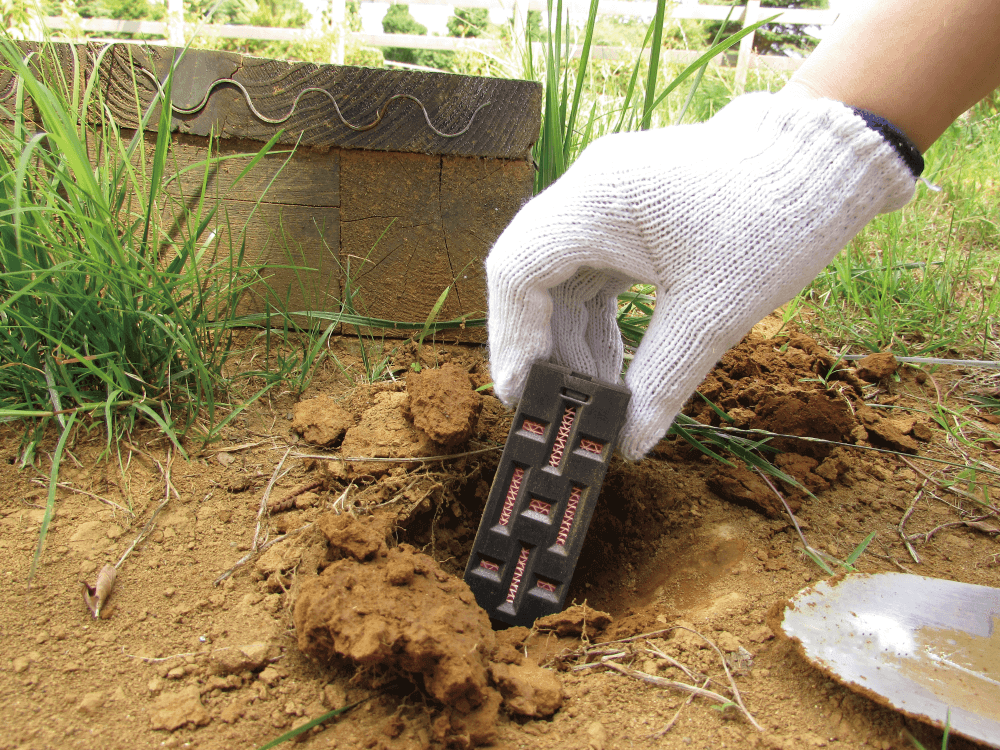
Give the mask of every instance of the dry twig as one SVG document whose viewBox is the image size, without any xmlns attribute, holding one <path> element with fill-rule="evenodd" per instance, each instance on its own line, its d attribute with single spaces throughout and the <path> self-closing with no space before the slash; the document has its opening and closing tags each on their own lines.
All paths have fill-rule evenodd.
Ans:
<svg viewBox="0 0 1000 750">
<path fill-rule="evenodd" d="M 274 545 L 293 535 L 297 534 L 313 525 L 312 521 L 298 528 L 269 540 L 260 546 L 259 549 L 250 551 L 239 560 L 230 568 L 221 574 L 213 583 L 216 587 L 235 573 L 235 571 L 247 563 L 258 553 L 262 553 Z"/>
<path fill-rule="evenodd" d="M 146 538 L 153 528 L 157 517 L 170 500 L 171 490 L 178 499 L 179 495 L 170 480 L 170 475 L 172 463 L 172 449 L 168 448 L 166 470 L 159 461 L 155 462 L 163 477 L 165 484 L 164 497 L 131 545 L 128 547 L 114 567 L 118 569 L 124 562 L 139 543 Z"/>
<path fill-rule="evenodd" d="M 924 477 L 926 481 L 930 481 L 943 490 L 968 499 L 996 514 L 1000 515 L 1000 509 L 986 502 L 970 493 L 935 479 L 930 475 L 921 469 L 905 457 L 899 456 L 905 463 L 918 474 Z"/>
<path fill-rule="evenodd" d="M 85 490 L 73 486 L 64 482 L 57 482 L 56 486 L 62 489 L 72 492 L 90 497 L 115 508 L 129 515 L 134 516 L 134 512 L 110 500 Z M 30 482 L 43 487 L 47 487 L 48 483 L 37 479 L 31 479 Z"/>
<path fill-rule="evenodd" d="M 925 479 L 918 490 L 904 515 L 901 519 L 897 528 L 899 535 L 915 563 L 921 564 L 921 560 L 912 546 L 908 537 L 904 530 L 905 523 L 913 512 L 917 503 L 922 495 L 926 486 L 928 479 Z"/>
<path fill-rule="evenodd" d="M 709 699 L 723 705 L 735 705 L 741 710 L 751 724 L 760 731 L 764 731 L 742 704 L 741 700 L 736 702 L 717 693 L 700 687 L 647 674 L 616 663 L 612 661 L 601 661 L 604 666 L 636 679 L 659 686 L 678 690 Z"/>
<path fill-rule="evenodd" d="M 251 554 L 257 550 L 259 543 L 260 533 L 263 519 L 268 508 L 268 500 L 274 485 L 279 477 L 280 472 L 283 465 L 291 450 L 291 446 L 289 446 L 277 465 L 265 490 L 262 497 L 257 516 L 255 531 L 251 547 Z"/>
<path fill-rule="evenodd" d="M 407 463 L 422 463 L 449 460 L 503 450 L 501 446 L 497 446 L 451 454 L 425 457 L 349 457 L 320 454 L 307 454 L 297 453 L 293 454 L 293 458 L 321 460 L 326 461 L 355 462 Z"/>
<path fill-rule="evenodd" d="M 653 739 L 657 739 L 668 733 L 676 723 L 681 713 L 686 706 L 690 705 L 696 695 L 691 694 L 681 705 L 668 723 L 660 730 L 651 734 L 644 738 L 645 740 Z M 710 681 L 707 677 L 701 688 L 706 688 Z"/>
</svg>

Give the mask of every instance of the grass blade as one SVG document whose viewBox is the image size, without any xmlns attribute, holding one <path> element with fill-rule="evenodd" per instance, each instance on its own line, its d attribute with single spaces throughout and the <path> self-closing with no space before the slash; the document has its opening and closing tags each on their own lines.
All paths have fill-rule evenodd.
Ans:
<svg viewBox="0 0 1000 750">
<path fill-rule="evenodd" d="M 61 433 L 52 457 L 52 464 L 50 472 L 47 502 L 34 555 L 31 564 L 28 577 L 29 586 L 35 575 L 43 552 L 48 530 L 54 510 L 56 491 L 58 480 L 60 464 L 67 440 L 71 433 L 76 420 L 76 413 L 71 413 Z"/>
<path fill-rule="evenodd" d="M 293 739 L 319 725 L 346 712 L 369 699 L 365 698 L 360 701 L 330 711 L 306 723 L 301 726 L 289 731 L 260 747 L 258 750 L 270 750 L 278 745 Z"/>
</svg>

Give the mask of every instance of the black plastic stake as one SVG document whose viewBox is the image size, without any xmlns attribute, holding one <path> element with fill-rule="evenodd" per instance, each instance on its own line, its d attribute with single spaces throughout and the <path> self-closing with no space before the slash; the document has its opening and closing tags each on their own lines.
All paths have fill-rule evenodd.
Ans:
<svg viewBox="0 0 1000 750">
<path fill-rule="evenodd" d="M 550 363 L 538 362 L 533 365 L 496 474 L 464 578 L 491 619 L 511 625 L 531 626 L 536 618 L 562 610 L 612 453 L 624 420 L 630 393 L 624 386 L 604 384 Z"/>
</svg>

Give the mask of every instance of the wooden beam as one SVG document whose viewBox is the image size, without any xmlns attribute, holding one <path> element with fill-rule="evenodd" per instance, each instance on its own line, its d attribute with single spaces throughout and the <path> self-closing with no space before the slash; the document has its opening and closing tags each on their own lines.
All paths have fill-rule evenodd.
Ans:
<svg viewBox="0 0 1000 750">
<path fill-rule="evenodd" d="M 265 141 L 280 131 L 279 143 L 306 146 L 527 159 L 540 130 L 541 85 L 533 82 L 399 70 L 375 69 L 284 62 L 219 51 L 187 50 L 165 47 L 147 49 L 118 45 L 102 59 L 106 105 L 122 127 L 136 127 L 135 93 L 146 108 L 154 101 L 158 80 L 164 82 L 177 56 L 173 89 L 174 114 L 172 128 L 185 134 Z"/>
</svg>

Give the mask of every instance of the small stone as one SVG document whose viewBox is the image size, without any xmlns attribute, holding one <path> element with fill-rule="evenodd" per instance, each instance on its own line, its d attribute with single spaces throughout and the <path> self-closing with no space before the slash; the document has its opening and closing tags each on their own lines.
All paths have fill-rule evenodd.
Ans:
<svg viewBox="0 0 1000 750">
<path fill-rule="evenodd" d="M 869 382 L 878 382 L 893 375 L 898 370 L 898 363 L 894 355 L 890 352 L 882 352 L 867 356 L 857 362 L 856 368 L 858 377 Z"/>
<path fill-rule="evenodd" d="M 346 692 L 342 686 L 333 683 L 329 683 L 323 689 L 323 702 L 326 707 L 330 709 L 340 708 L 348 704 Z"/>
<path fill-rule="evenodd" d="M 913 437 L 922 442 L 930 442 L 932 438 L 932 431 L 926 424 L 919 422 L 915 422 L 911 431 Z"/>
<path fill-rule="evenodd" d="M 235 723 L 238 719 L 242 718 L 246 711 L 246 705 L 241 701 L 237 699 L 220 711 L 219 716 L 220 720 L 227 724 Z"/>
<path fill-rule="evenodd" d="M 199 686 L 193 685 L 178 691 L 161 694 L 157 699 L 150 717 L 152 728 L 162 730 L 173 731 L 189 723 L 199 726 L 207 725 L 212 719 L 201 702 Z"/>
<path fill-rule="evenodd" d="M 14 673 L 19 674 L 24 672 L 28 669 L 30 662 L 28 658 L 24 656 L 20 656 L 13 659 L 12 668 Z"/>
<path fill-rule="evenodd" d="M 756 643 L 762 643 L 773 638 L 774 634 L 768 626 L 764 625 L 761 625 L 749 632 L 749 641 Z"/>
<path fill-rule="evenodd" d="M 37 644 L 43 644 L 49 640 L 49 635 L 46 631 L 41 631 L 36 635 L 34 639 Z"/>
<path fill-rule="evenodd" d="M 93 691 L 85 694 L 76 707 L 80 712 L 90 714 L 95 712 L 102 707 L 105 701 L 105 696 L 103 692 L 99 691 Z"/>
<path fill-rule="evenodd" d="M 607 731 L 601 722 L 594 721 L 587 725 L 586 731 L 588 738 L 588 750 L 604 750 L 607 743 Z"/>
<path fill-rule="evenodd" d="M 340 440 L 353 423 L 353 416 L 342 408 L 332 399 L 326 396 L 322 396 L 302 401 L 294 406 L 292 429 L 300 433 L 307 442 L 328 447 Z"/>
<path fill-rule="evenodd" d="M 163 592 L 163 597 L 170 598 L 174 596 L 177 590 L 173 587 L 167 587 Z"/>
<path fill-rule="evenodd" d="M 259 673 L 258 678 L 260 680 L 269 687 L 274 687 L 280 680 L 282 676 L 275 668 L 269 666 Z"/>
<path fill-rule="evenodd" d="M 307 509 L 315 506 L 319 504 L 320 499 L 319 495 L 313 492 L 304 492 L 295 498 L 295 507 L 298 509 Z"/>
<path fill-rule="evenodd" d="M 169 679 L 179 679 L 183 678 L 186 674 L 186 668 L 183 666 L 179 666 L 170 669 L 165 676 Z"/>
<path fill-rule="evenodd" d="M 733 635 L 727 631 L 720 631 L 715 637 L 716 644 L 723 652 L 730 653 L 738 652 L 741 647 L 740 641 Z"/>
</svg>

